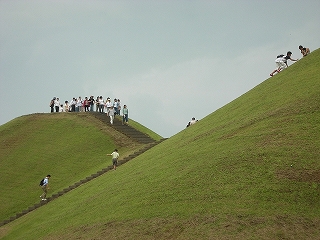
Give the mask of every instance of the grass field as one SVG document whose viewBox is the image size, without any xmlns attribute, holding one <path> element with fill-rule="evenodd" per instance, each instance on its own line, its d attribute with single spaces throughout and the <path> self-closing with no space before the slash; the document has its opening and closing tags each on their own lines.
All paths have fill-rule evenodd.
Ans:
<svg viewBox="0 0 320 240">
<path fill-rule="evenodd" d="M 186 129 L 122 166 L 116 171 L 109 172 L 38 209 L 0 228 L 0 235 L 5 239 L 320 239 L 320 80 L 320 50 L 316 50 L 287 69 L 262 83 L 250 91 Z M 36 190 L 31 187 L 24 194 L 22 188 L 37 183 L 42 172 L 52 172 L 51 185 L 53 189 L 68 185 L 64 177 L 69 173 L 60 163 L 77 168 L 72 179 L 77 180 L 105 164 L 105 155 L 85 147 L 82 139 L 86 138 L 95 143 L 99 142 L 99 147 L 107 152 L 118 144 L 112 134 L 94 121 L 85 121 L 79 116 L 72 116 L 72 121 L 66 120 L 55 126 L 57 115 L 50 115 L 45 121 L 32 126 L 34 115 L 17 119 L 1 127 L 1 141 L 8 145 L 1 150 L 1 169 L 10 187 L 1 182 L 1 212 L 7 201 L 19 202 L 14 205 L 21 208 L 26 194 L 30 205 Z M 128 139 L 121 138 L 121 151 L 128 153 L 138 147 Z M 39 166 L 45 154 L 51 156 L 44 165 Z M 65 130 L 71 128 L 71 123 L 79 122 L 73 130 Z M 45 134 L 39 124 L 47 124 Z M 65 139 L 62 143 L 58 141 L 63 135 Z M 3 157 L 10 152 L 9 160 Z M 26 156 L 27 162 L 22 161 L 22 156 Z M 54 160 L 64 158 L 57 164 Z M 78 164 L 80 158 L 84 163 Z"/>
<path fill-rule="evenodd" d="M 7 219 L 12 216 L 39 201 L 41 190 L 38 185 L 40 180 L 48 174 L 52 174 L 52 179 L 55 183 L 51 193 L 55 193 L 94 173 L 111 164 L 110 157 L 105 156 L 116 148 L 120 149 L 122 158 L 142 146 L 134 142 L 122 134 L 103 124 L 93 117 L 85 113 L 55 113 L 53 114 L 34 114 L 21 117 L 13 120 L 4 125 L 0 126 L 0 140 L 2 144 L 0 154 L 1 181 L 0 182 L 1 189 L 0 204 L 1 208 L 0 215 L 1 220 Z M 151 131 L 141 126 L 133 121 L 129 121 L 142 131 L 150 133 Z M 154 137 L 159 137 L 154 133 Z"/>
</svg>

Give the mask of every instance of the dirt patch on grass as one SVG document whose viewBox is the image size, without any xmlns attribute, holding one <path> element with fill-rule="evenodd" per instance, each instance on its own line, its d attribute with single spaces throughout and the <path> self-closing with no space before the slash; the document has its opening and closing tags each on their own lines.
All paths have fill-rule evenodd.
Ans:
<svg viewBox="0 0 320 240">
<path fill-rule="evenodd" d="M 175 217 L 131 220 L 122 222 L 115 222 L 99 223 L 95 225 L 87 225 L 66 230 L 65 234 L 52 236 L 47 236 L 45 240 L 56 239 L 93 239 L 97 240 L 108 239 L 113 240 L 117 239 L 136 240 L 167 240 L 216 239 L 223 240 L 232 239 L 236 240 L 249 239 L 318 239 L 320 232 L 320 219 L 306 219 L 301 217 L 277 216 L 268 217 L 240 216 L 225 216 L 219 217 L 211 215 L 201 216 L 200 215 L 184 219 Z"/>
<path fill-rule="evenodd" d="M 300 169 L 295 169 L 289 168 L 291 169 L 283 170 L 279 170 L 276 172 L 276 176 L 281 179 L 282 178 L 284 178 L 292 180 L 301 182 L 320 183 L 320 170 Z"/>
<path fill-rule="evenodd" d="M 6 236 L 9 231 L 10 233 L 11 228 L 7 226 L 4 226 L 0 227 L 0 239 L 1 239 L 5 236 Z"/>
</svg>

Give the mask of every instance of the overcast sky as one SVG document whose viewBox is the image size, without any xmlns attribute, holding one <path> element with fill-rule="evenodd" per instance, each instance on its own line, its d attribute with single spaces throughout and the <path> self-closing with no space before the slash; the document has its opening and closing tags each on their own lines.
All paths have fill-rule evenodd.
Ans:
<svg viewBox="0 0 320 240">
<path fill-rule="evenodd" d="M 243 94 L 268 78 L 270 73 L 275 67 L 274 57 L 289 50 L 293 52 L 292 58 L 302 58 L 298 48 L 300 44 L 314 50 L 320 47 L 320 0 L 314 0 L 183 0 L 113 0 L 45 0 L 0 0 L 0 91 L 2 100 L 0 118 L 1 125 L 21 115 L 50 112 L 49 103 L 54 96 L 69 101 L 74 97 L 93 95 L 120 99 L 122 104 L 127 104 L 129 111 L 129 117 L 139 122 L 164 137 L 169 137 L 184 129 L 192 117 L 201 119 Z"/>
</svg>

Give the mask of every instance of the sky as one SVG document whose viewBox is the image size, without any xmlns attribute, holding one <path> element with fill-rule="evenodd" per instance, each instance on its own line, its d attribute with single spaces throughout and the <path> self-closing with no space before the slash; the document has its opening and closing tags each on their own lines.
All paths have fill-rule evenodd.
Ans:
<svg viewBox="0 0 320 240">
<path fill-rule="evenodd" d="M 0 118 L 0 125 L 20 116 L 35 113 L 50 113 L 49 102 L 54 97 L 59 97 L 61 101 L 70 100 L 74 97 L 99 96 L 121 99 L 121 105 L 126 104 L 129 110 L 129 117 L 164 137 L 170 137 L 184 129 L 193 116 L 200 120 L 243 94 L 267 79 L 276 66 L 274 61 L 277 55 L 284 54 L 289 50 L 293 53 L 292 58 L 302 58 L 298 46 L 309 47 L 311 51 L 320 48 L 320 0 L 210 0 L 57 0 L 0 0 L 0 92 L 2 100 Z"/>
</svg>

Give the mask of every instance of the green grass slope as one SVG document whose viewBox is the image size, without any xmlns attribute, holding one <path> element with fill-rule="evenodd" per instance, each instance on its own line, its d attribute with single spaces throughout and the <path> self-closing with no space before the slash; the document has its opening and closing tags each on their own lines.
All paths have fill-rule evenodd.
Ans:
<svg viewBox="0 0 320 240">
<path fill-rule="evenodd" d="M 1 168 L 0 185 L 1 190 L 0 199 L 0 220 L 4 220 L 27 208 L 40 200 L 41 190 L 38 185 L 40 180 L 48 174 L 52 174 L 52 179 L 55 183 L 50 194 L 55 193 L 111 164 L 110 158 L 105 155 L 111 153 L 116 146 L 118 148 L 122 156 L 127 155 L 142 145 L 131 141 L 125 135 L 121 134 L 102 123 L 87 113 L 72 114 L 68 113 L 60 113 L 58 114 L 33 114 L 15 119 L 0 127 L 0 170 Z M 141 130 L 147 132 L 146 127 L 140 126 Z"/>
<path fill-rule="evenodd" d="M 281 73 L 267 80 L 242 96 L 193 125 L 122 166 L 116 171 L 109 172 L 38 209 L 0 228 L 3 239 L 319 239 L 320 233 L 320 150 L 320 50 L 316 50 Z M 55 185 L 54 178 L 51 185 Z"/>
<path fill-rule="evenodd" d="M 150 137 L 155 140 L 158 141 L 164 138 L 160 135 L 156 133 L 139 123 L 131 119 L 129 119 L 128 124 L 130 126 L 141 132 L 142 132 Z"/>
</svg>

